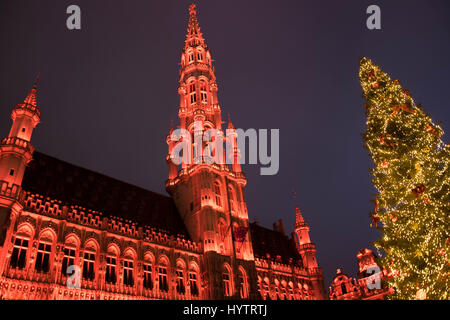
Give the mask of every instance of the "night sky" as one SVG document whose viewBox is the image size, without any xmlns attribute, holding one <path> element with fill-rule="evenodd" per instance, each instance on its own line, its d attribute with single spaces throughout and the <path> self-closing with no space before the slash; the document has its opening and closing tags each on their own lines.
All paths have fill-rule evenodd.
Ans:
<svg viewBox="0 0 450 320">
<path fill-rule="evenodd" d="M 416 103 L 422 103 L 435 122 L 442 121 L 444 130 L 449 130 L 450 20 L 450 2 L 446 0 L 400 1 L 321 1 L 197 0 L 200 26 L 213 56 L 219 90 L 218 94 L 224 118 L 230 113 L 235 127 L 244 128 L 280 128 L 280 172 L 274 176 L 261 176 L 257 165 L 244 166 L 248 181 L 246 192 L 249 219 L 269 228 L 280 218 L 284 219 L 287 233 L 293 232 L 296 201 L 311 227 L 311 239 L 317 246 L 318 261 L 325 273 L 325 285 L 327 289 L 338 267 L 351 276 L 357 273 L 356 253 L 378 237 L 378 233 L 368 225 L 374 191 L 369 172 L 372 163 L 360 137 L 365 129 L 364 103 L 358 77 L 359 59 L 363 56 L 369 57 L 410 91 Z M 0 136 L 7 136 L 11 124 L 10 113 L 15 104 L 23 101 L 39 71 L 38 105 L 42 113 L 41 121 L 31 140 L 37 150 L 66 161 L 157 192 L 165 193 L 167 146 L 165 140 L 172 119 L 177 120 L 178 96 L 178 65 L 187 27 L 189 1 L 172 0 L 156 1 L 141 0 L 101 1 L 64 0 L 40 1 L 0 0 Z M 82 14 L 82 30 L 70 32 L 66 27 L 66 7 L 72 4 L 80 5 Z M 371 31 L 366 28 L 366 8 L 372 4 L 380 5 L 382 30 Z M 292 199 L 291 189 L 297 191 L 297 201 Z"/>
</svg>

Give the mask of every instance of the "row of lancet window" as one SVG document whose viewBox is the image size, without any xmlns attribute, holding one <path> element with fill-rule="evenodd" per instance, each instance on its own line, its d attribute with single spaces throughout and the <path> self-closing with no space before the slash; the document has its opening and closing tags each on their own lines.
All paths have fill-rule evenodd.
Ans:
<svg viewBox="0 0 450 320">
<path fill-rule="evenodd" d="M 273 297 L 277 300 L 287 300 L 285 299 L 293 300 L 295 299 L 294 288 L 294 284 L 291 280 L 288 284 L 285 280 L 281 282 L 275 279 L 272 286 L 273 289 L 271 293 L 270 286 L 270 282 L 267 277 L 262 280 L 258 275 L 258 281 L 259 291 L 263 299 L 270 299 Z M 309 297 L 308 284 L 303 284 L 299 282 L 298 285 L 297 291 L 303 300 L 308 300 L 310 296 Z"/>
<path fill-rule="evenodd" d="M 143 262 L 143 288 L 151 290 L 154 288 L 154 282 L 158 282 L 159 291 L 165 292 L 169 292 L 168 267 L 169 264 L 168 259 L 160 259 L 160 263 L 155 266 L 152 258 L 146 258 Z M 193 296 L 199 296 L 199 287 L 197 275 L 198 271 L 198 267 L 191 267 L 185 280 L 185 270 L 184 263 L 177 261 L 177 267 L 174 275 L 176 278 L 176 292 L 181 295 L 186 293 L 185 281 L 190 288 L 190 294 Z M 12 254 L 9 263 L 9 268 L 20 270 L 26 267 L 28 256 L 27 254 L 30 249 L 30 236 L 25 236 L 21 235 L 16 237 L 14 241 Z M 52 264 L 52 250 L 54 246 L 52 240 L 48 238 L 46 239 L 41 239 L 38 244 L 36 259 L 34 263 L 34 270 L 38 273 L 47 273 L 51 270 Z M 81 263 L 81 276 L 83 280 L 92 281 L 96 280 L 96 272 L 98 269 L 96 265 L 97 250 L 90 246 L 84 250 Z M 118 284 L 118 250 L 113 250 L 110 245 L 106 258 L 105 283 L 111 285 Z M 63 258 L 61 271 L 63 280 L 74 271 L 67 273 L 69 266 L 76 265 L 80 265 L 77 261 L 77 245 L 72 243 L 67 243 L 63 250 Z M 125 254 L 123 261 L 123 271 L 122 284 L 131 287 L 135 286 L 135 270 L 136 262 L 133 254 Z"/>
</svg>

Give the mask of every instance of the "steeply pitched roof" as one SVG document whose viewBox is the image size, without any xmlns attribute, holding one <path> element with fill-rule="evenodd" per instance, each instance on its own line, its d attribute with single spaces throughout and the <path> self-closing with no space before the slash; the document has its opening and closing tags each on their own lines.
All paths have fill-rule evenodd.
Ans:
<svg viewBox="0 0 450 320">
<path fill-rule="evenodd" d="M 302 259 L 296 248 L 293 240 L 280 232 L 265 228 L 255 222 L 250 224 L 250 229 L 253 246 L 254 256 L 259 257 L 266 258 L 266 253 L 270 254 L 271 259 L 276 259 L 277 256 L 281 256 L 281 262 L 288 264 L 291 257 L 293 263 Z"/>
<path fill-rule="evenodd" d="M 33 159 L 26 169 L 22 185 L 24 190 L 58 200 L 69 205 L 77 205 L 101 212 L 105 216 L 114 216 L 135 221 L 141 224 L 175 235 L 182 235 L 189 240 L 188 233 L 172 199 L 168 196 L 162 195 L 77 166 L 39 152 L 34 152 Z"/>
</svg>

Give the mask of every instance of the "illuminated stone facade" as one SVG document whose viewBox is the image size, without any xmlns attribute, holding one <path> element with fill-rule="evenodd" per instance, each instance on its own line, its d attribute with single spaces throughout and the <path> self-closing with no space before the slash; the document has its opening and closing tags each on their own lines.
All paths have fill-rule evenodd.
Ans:
<svg viewBox="0 0 450 320">
<path fill-rule="evenodd" d="M 392 293 L 392 290 L 386 287 L 383 281 L 388 275 L 386 271 L 379 268 L 375 260 L 375 257 L 372 251 L 368 249 L 361 249 L 357 255 L 359 271 L 356 279 L 349 277 L 339 269 L 330 287 L 329 296 L 330 300 L 383 300 L 385 295 Z"/>
<path fill-rule="evenodd" d="M 317 264 L 315 244 L 310 242 L 308 225 L 297 207 L 295 231 L 290 237 L 285 235 L 282 221 L 271 230 L 249 222 L 244 193 L 246 179 L 238 161 L 240 154 L 238 148 L 234 149 L 232 165 L 196 163 L 197 154 L 192 154 L 194 163 L 176 166 L 170 157 L 175 144 L 171 141 L 172 128 L 167 138 L 169 176 L 166 187 L 170 197 L 154 193 L 34 151 L 30 141 L 33 130 L 40 121 L 41 114 L 36 104 L 36 83 L 23 103 L 15 106 L 12 112 L 13 123 L 9 136 L 0 142 L 0 299 L 271 299 L 326 299 L 322 271 Z M 200 123 L 202 130 L 214 128 L 222 132 L 221 108 L 218 102 L 216 81 L 211 55 L 198 25 L 195 6 L 190 6 L 186 43 L 181 53 L 179 127 L 187 130 L 195 138 L 194 122 Z M 80 288 L 70 288 L 74 275 L 66 270 L 71 266 L 79 267 L 81 281 Z M 229 120 L 228 129 L 235 129 Z"/>
</svg>

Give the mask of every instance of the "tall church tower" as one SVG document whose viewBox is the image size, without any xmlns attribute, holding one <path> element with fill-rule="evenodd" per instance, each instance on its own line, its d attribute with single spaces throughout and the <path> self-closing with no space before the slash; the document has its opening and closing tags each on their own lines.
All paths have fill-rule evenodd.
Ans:
<svg viewBox="0 0 450 320">
<path fill-rule="evenodd" d="M 169 167 L 169 178 L 166 183 L 167 190 L 172 196 L 192 239 L 203 244 L 204 249 L 202 282 L 205 286 L 206 299 L 258 298 L 256 272 L 250 236 L 247 210 L 244 194 L 246 179 L 239 165 L 239 152 L 235 143 L 230 156 L 232 165 L 225 164 L 225 156 L 219 161 L 213 162 L 211 157 L 203 154 L 201 150 L 212 148 L 211 156 L 220 158 L 219 153 L 215 154 L 214 142 L 222 140 L 231 145 L 236 139 L 236 132 L 230 120 L 228 122 L 227 139 L 222 128 L 222 116 L 217 94 L 218 88 L 210 51 L 201 32 L 197 18 L 195 4 L 189 7 L 189 20 L 185 44 L 181 54 L 181 66 L 178 92 L 180 97 L 180 102 L 178 114 L 180 122 L 179 128 L 186 131 L 182 141 L 192 141 L 181 165 L 177 166 L 173 160 L 173 152 L 178 142 L 172 141 L 171 136 L 175 133 L 172 127 L 167 138 L 169 153 L 166 159 Z M 205 132 L 209 129 L 215 129 L 217 135 L 211 139 L 205 139 Z"/>
<path fill-rule="evenodd" d="M 22 208 L 20 201 L 22 195 L 21 184 L 27 164 L 31 160 L 34 149 L 30 142 L 33 130 L 40 121 L 40 110 L 37 108 L 36 97 L 37 78 L 35 84 L 25 99 L 23 103 L 17 104 L 12 111 L 11 116 L 13 123 L 8 137 L 2 139 L 0 143 L 0 246 L 3 246 L 5 239 L 9 237 L 7 234 L 8 225 L 13 224 L 18 213 Z"/>
</svg>

